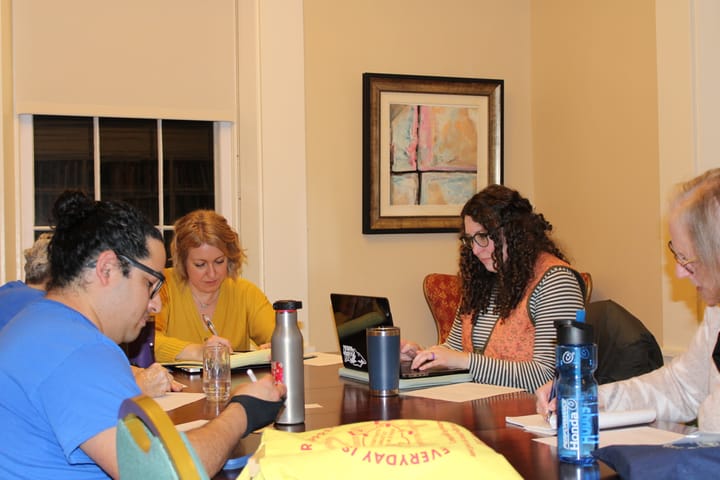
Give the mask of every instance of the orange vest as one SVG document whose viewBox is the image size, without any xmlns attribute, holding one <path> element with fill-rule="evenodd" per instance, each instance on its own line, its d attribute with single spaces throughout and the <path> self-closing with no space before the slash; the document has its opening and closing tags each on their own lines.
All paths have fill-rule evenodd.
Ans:
<svg viewBox="0 0 720 480">
<path fill-rule="evenodd" d="M 534 275 L 529 283 L 524 295 L 516 307 L 507 318 L 502 318 L 497 320 L 483 353 L 486 356 L 499 359 L 513 361 L 531 361 L 533 358 L 535 327 L 530 317 L 528 306 L 529 299 L 535 288 L 550 267 L 560 266 L 571 267 L 567 263 L 546 252 L 542 252 L 535 263 Z M 472 342 L 472 315 L 466 313 L 462 316 L 463 330 L 463 351 L 474 352 Z"/>
</svg>

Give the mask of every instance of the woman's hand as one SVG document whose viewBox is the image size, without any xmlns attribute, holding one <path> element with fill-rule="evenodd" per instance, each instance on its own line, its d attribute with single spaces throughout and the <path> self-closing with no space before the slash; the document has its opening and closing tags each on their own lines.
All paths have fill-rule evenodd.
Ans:
<svg viewBox="0 0 720 480">
<path fill-rule="evenodd" d="M 203 350 L 205 346 L 224 345 L 232 352 L 232 346 L 229 340 L 223 337 L 213 335 L 207 339 L 203 344 L 188 344 L 176 357 L 176 361 L 187 360 L 203 362 Z"/>
<path fill-rule="evenodd" d="M 435 345 L 425 350 L 421 350 L 417 352 L 413 360 L 412 365 L 412 369 L 425 370 L 432 367 L 440 367 L 440 366 L 465 369 L 469 368 L 470 358 L 470 353 L 454 350 L 441 345 Z"/>
<path fill-rule="evenodd" d="M 232 352 L 232 346 L 229 340 L 223 337 L 214 335 L 205 340 L 204 346 L 210 346 L 223 345 L 227 348 Z M 201 359 L 202 361 L 202 356 Z"/>
<path fill-rule="evenodd" d="M 400 361 L 410 361 L 414 359 L 418 351 L 422 350 L 422 347 L 418 344 L 414 342 L 410 341 L 406 341 L 401 339 L 400 346 Z"/>
</svg>

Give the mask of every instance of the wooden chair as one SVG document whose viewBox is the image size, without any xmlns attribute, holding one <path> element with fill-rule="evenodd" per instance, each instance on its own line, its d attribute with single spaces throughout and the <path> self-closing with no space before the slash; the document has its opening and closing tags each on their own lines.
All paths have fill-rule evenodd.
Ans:
<svg viewBox="0 0 720 480">
<path fill-rule="evenodd" d="M 423 289 L 424 295 L 437 328 L 438 338 L 438 344 L 443 343 L 446 339 L 453 323 L 460 300 L 460 281 L 457 275 L 437 273 L 432 273 L 425 276 L 423 283 Z"/>
<path fill-rule="evenodd" d="M 437 273 L 432 273 L 425 276 L 423 283 L 423 292 L 431 313 L 435 322 L 438 334 L 438 343 L 443 343 L 448 335 L 455 318 L 458 306 L 460 302 L 460 281 L 457 275 Z M 593 283 L 591 274 L 587 272 L 579 272 L 585 284 L 585 301 L 586 305 L 590 303 L 593 287 Z"/>
<path fill-rule="evenodd" d="M 184 434 L 178 431 L 164 410 L 150 397 L 139 395 L 139 396 L 125 400 L 120 407 L 116 437 L 118 465 L 121 478 L 151 478 L 155 480 L 208 480 L 208 475 Z"/>
<path fill-rule="evenodd" d="M 590 304 L 593 287 L 592 277 L 590 273 L 586 272 L 579 272 L 582 278 L 585 283 L 585 303 L 586 305 Z"/>
</svg>

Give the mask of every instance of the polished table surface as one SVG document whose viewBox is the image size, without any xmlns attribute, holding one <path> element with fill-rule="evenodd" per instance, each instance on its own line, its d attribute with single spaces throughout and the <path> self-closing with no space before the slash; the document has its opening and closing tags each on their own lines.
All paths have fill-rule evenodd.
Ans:
<svg viewBox="0 0 720 480">
<path fill-rule="evenodd" d="M 356 422 L 383 419 L 430 419 L 448 421 L 463 425 L 489 446 L 505 456 L 522 477 L 528 479 L 555 479 L 567 477 L 564 466 L 561 476 L 554 448 L 532 440 L 536 436 L 517 427 L 507 425 L 504 417 L 524 415 L 535 413 L 535 396 L 525 392 L 509 394 L 466 402 L 452 402 L 400 395 L 395 397 L 382 398 L 369 396 L 368 386 L 338 377 L 338 365 L 322 366 L 311 366 L 305 365 L 305 405 L 318 404 L 318 408 L 306 408 L 306 420 L 304 424 L 292 427 L 295 431 L 311 430 Z M 218 412 L 218 406 L 203 399 L 168 412 L 175 425 L 203 418 L 213 418 Z M 232 456 L 238 456 L 253 452 L 259 444 L 260 435 L 253 433 L 241 442 Z M 188 375 L 176 372 L 176 379 L 189 386 L 186 391 L 198 392 L 202 391 L 201 375 Z M 239 474 L 239 470 L 219 472 L 214 479 L 234 479 Z M 249 381 L 243 370 L 233 373 L 233 384 Z M 601 463 L 600 472 L 602 478 L 617 478 L 613 471 Z M 263 369 L 255 369 L 258 376 L 268 372 Z M 575 478 L 574 472 L 570 472 L 570 478 Z M 664 428 L 673 426 L 659 425 Z"/>
</svg>

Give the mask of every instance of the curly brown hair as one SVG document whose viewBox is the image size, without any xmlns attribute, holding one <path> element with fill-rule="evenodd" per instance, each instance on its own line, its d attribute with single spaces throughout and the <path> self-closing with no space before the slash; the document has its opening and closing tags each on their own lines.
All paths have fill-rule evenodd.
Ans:
<svg viewBox="0 0 720 480">
<path fill-rule="evenodd" d="M 547 252 L 567 262 L 566 257 L 549 237 L 552 227 L 542 214 L 534 212 L 531 203 L 516 191 L 501 185 L 490 185 L 473 196 L 464 206 L 461 212 L 462 225 L 460 234 L 465 236 L 464 221 L 465 217 L 470 217 L 474 221 L 484 226 L 495 246 L 492 256 L 496 272 L 489 272 L 472 252 L 472 248 L 460 246 L 460 273 L 462 288 L 462 296 L 459 313 L 466 314 L 488 313 L 492 296 L 496 292 L 494 313 L 501 318 L 507 317 L 522 299 L 529 282 L 533 277 L 535 264 L 541 252 Z M 503 260 L 503 243 L 507 249 L 507 260 Z"/>
<path fill-rule="evenodd" d="M 174 235 L 171 245 L 171 252 L 176 274 L 181 281 L 186 282 L 188 278 L 186 263 L 190 249 L 199 247 L 204 244 L 214 246 L 223 252 L 228 261 L 228 276 L 232 278 L 238 277 L 242 269 L 242 265 L 246 260 L 246 255 L 240 244 L 239 237 L 223 216 L 211 210 L 200 209 L 193 211 L 178 219 L 174 225 Z"/>
</svg>

